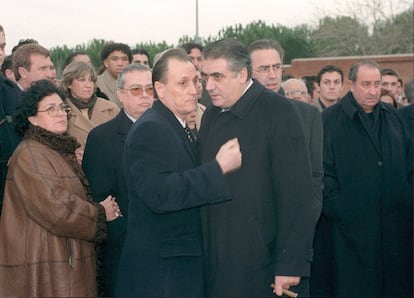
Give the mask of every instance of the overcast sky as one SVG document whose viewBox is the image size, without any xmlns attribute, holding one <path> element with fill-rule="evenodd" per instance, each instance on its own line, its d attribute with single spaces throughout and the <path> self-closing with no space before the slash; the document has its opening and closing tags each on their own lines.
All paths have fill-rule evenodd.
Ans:
<svg viewBox="0 0 414 298">
<path fill-rule="evenodd" d="M 159 42 L 165 41 L 169 44 L 177 45 L 179 38 L 185 35 L 194 36 L 196 32 L 195 26 L 196 22 L 196 0 L 97 0 L 3 0 L 1 6 L 1 13 L 0 24 L 4 27 L 6 34 L 6 54 L 10 53 L 12 48 L 20 39 L 29 38 L 34 38 L 42 45 L 48 48 L 66 45 L 70 47 L 87 42 L 94 38 L 109 40 L 120 42 L 133 46 L 137 43 L 150 41 Z M 276 24 L 292 27 L 302 24 L 315 25 L 321 16 L 340 10 L 345 10 L 344 2 L 355 2 L 368 0 L 199 0 L 199 36 L 206 39 L 209 35 L 216 36 L 219 30 L 237 24 L 245 25 L 254 21 L 263 20 L 267 25 Z M 388 1 L 407 1 L 405 0 L 384 0 Z M 340 9 L 338 2 L 342 5 Z"/>
</svg>

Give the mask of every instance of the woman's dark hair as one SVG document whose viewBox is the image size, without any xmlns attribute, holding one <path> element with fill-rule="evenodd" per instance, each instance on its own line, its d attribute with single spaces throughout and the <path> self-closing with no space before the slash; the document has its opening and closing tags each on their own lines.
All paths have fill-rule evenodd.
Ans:
<svg viewBox="0 0 414 298">
<path fill-rule="evenodd" d="M 28 118 L 36 115 L 39 103 L 42 99 L 53 94 L 57 94 L 65 103 L 65 97 L 64 93 L 49 80 L 40 80 L 33 83 L 30 88 L 23 92 L 21 101 L 17 109 L 14 119 L 14 121 L 17 133 L 23 136 L 30 125 Z"/>
</svg>

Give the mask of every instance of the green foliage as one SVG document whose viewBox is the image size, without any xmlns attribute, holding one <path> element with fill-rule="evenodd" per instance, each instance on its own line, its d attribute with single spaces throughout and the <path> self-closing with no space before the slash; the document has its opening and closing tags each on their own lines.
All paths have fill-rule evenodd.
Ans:
<svg viewBox="0 0 414 298">
<path fill-rule="evenodd" d="M 285 50 L 285 64 L 289 64 L 293 58 L 303 58 L 362 55 L 414 53 L 414 36 L 413 3 L 408 9 L 399 14 L 389 17 L 375 18 L 374 22 L 370 25 L 354 16 L 327 16 L 320 19 L 316 29 L 304 24 L 293 28 L 273 24 L 269 25 L 259 20 L 245 25 L 239 24 L 221 29 L 216 36 L 208 36 L 197 41 L 204 46 L 214 41 L 223 38 L 235 38 L 248 45 L 255 40 L 264 38 L 277 40 Z M 82 51 L 87 53 L 91 58 L 93 64 L 98 70 L 101 66 L 100 51 L 108 41 L 101 39 L 94 39 L 85 44 L 77 45 L 73 48 L 69 48 L 65 45 L 57 47 L 51 49 L 52 57 L 59 75 L 62 67 L 68 55 L 75 51 Z M 156 54 L 175 46 L 167 44 L 165 41 L 157 42 L 136 43 L 131 49 L 142 48 L 148 51 L 152 59 Z M 374 2 L 370 11 L 364 11 L 371 15 L 385 15 Z M 186 35 L 179 38 L 178 45 L 194 41 L 192 37 Z M 360 15 L 361 7 L 355 7 L 355 15 Z"/>
<path fill-rule="evenodd" d="M 145 49 L 149 54 L 151 58 L 151 64 L 156 54 L 160 53 L 169 48 L 172 48 L 173 46 L 174 45 L 169 45 L 164 41 L 160 43 L 149 42 L 143 43 L 138 43 L 133 47 L 130 49 Z"/>
<path fill-rule="evenodd" d="M 311 33 L 310 37 L 315 43 L 315 50 L 318 55 L 324 57 L 340 56 L 363 55 L 367 55 L 368 37 L 368 30 L 367 26 L 359 23 L 355 18 L 346 16 L 341 16 L 339 17 L 326 17 L 319 21 L 319 26 Z"/>
</svg>

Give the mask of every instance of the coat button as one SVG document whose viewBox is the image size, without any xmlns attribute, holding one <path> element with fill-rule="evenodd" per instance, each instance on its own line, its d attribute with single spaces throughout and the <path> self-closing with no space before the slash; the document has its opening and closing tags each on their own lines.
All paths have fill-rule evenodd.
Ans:
<svg viewBox="0 0 414 298">
<path fill-rule="evenodd" d="M 377 164 L 378 167 L 382 167 L 383 166 L 383 162 L 382 161 L 378 161 Z"/>
</svg>

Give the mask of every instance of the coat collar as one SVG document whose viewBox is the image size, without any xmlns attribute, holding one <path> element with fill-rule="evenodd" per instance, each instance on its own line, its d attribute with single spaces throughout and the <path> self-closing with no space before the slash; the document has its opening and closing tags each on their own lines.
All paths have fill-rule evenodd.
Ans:
<svg viewBox="0 0 414 298">
<path fill-rule="evenodd" d="M 189 143 L 187 134 L 181 124 L 173 113 L 159 100 L 155 100 L 152 107 L 153 110 L 158 112 L 173 128 L 179 135 L 184 141 L 186 145 L 185 144 L 186 149 L 189 153 L 193 160 L 197 160 L 197 155 L 195 145 L 193 141 L 193 143 Z"/>
<path fill-rule="evenodd" d="M 363 109 L 359 106 L 354 97 L 351 91 L 347 91 L 349 92 L 339 101 L 339 103 L 347 116 L 351 119 L 359 112 L 363 113 Z M 388 107 L 387 104 L 385 104 L 381 102 L 379 102 L 374 108 L 374 112 L 378 111 L 377 110 L 389 112 L 392 107 Z"/>
<path fill-rule="evenodd" d="M 261 94 L 266 90 L 264 86 L 263 86 L 255 80 L 253 78 L 253 83 L 240 98 L 231 108 L 228 112 L 229 112 L 241 119 L 245 118 L 248 113 L 251 109 L 251 108 L 255 103 L 258 99 Z M 215 107 L 214 108 L 221 112 L 221 108 Z"/>
<path fill-rule="evenodd" d="M 128 132 L 133 123 L 129 117 L 126 114 L 123 108 L 122 108 L 118 115 L 114 118 L 114 122 L 115 122 L 118 128 L 117 131 L 120 135 L 127 135 Z"/>
</svg>

